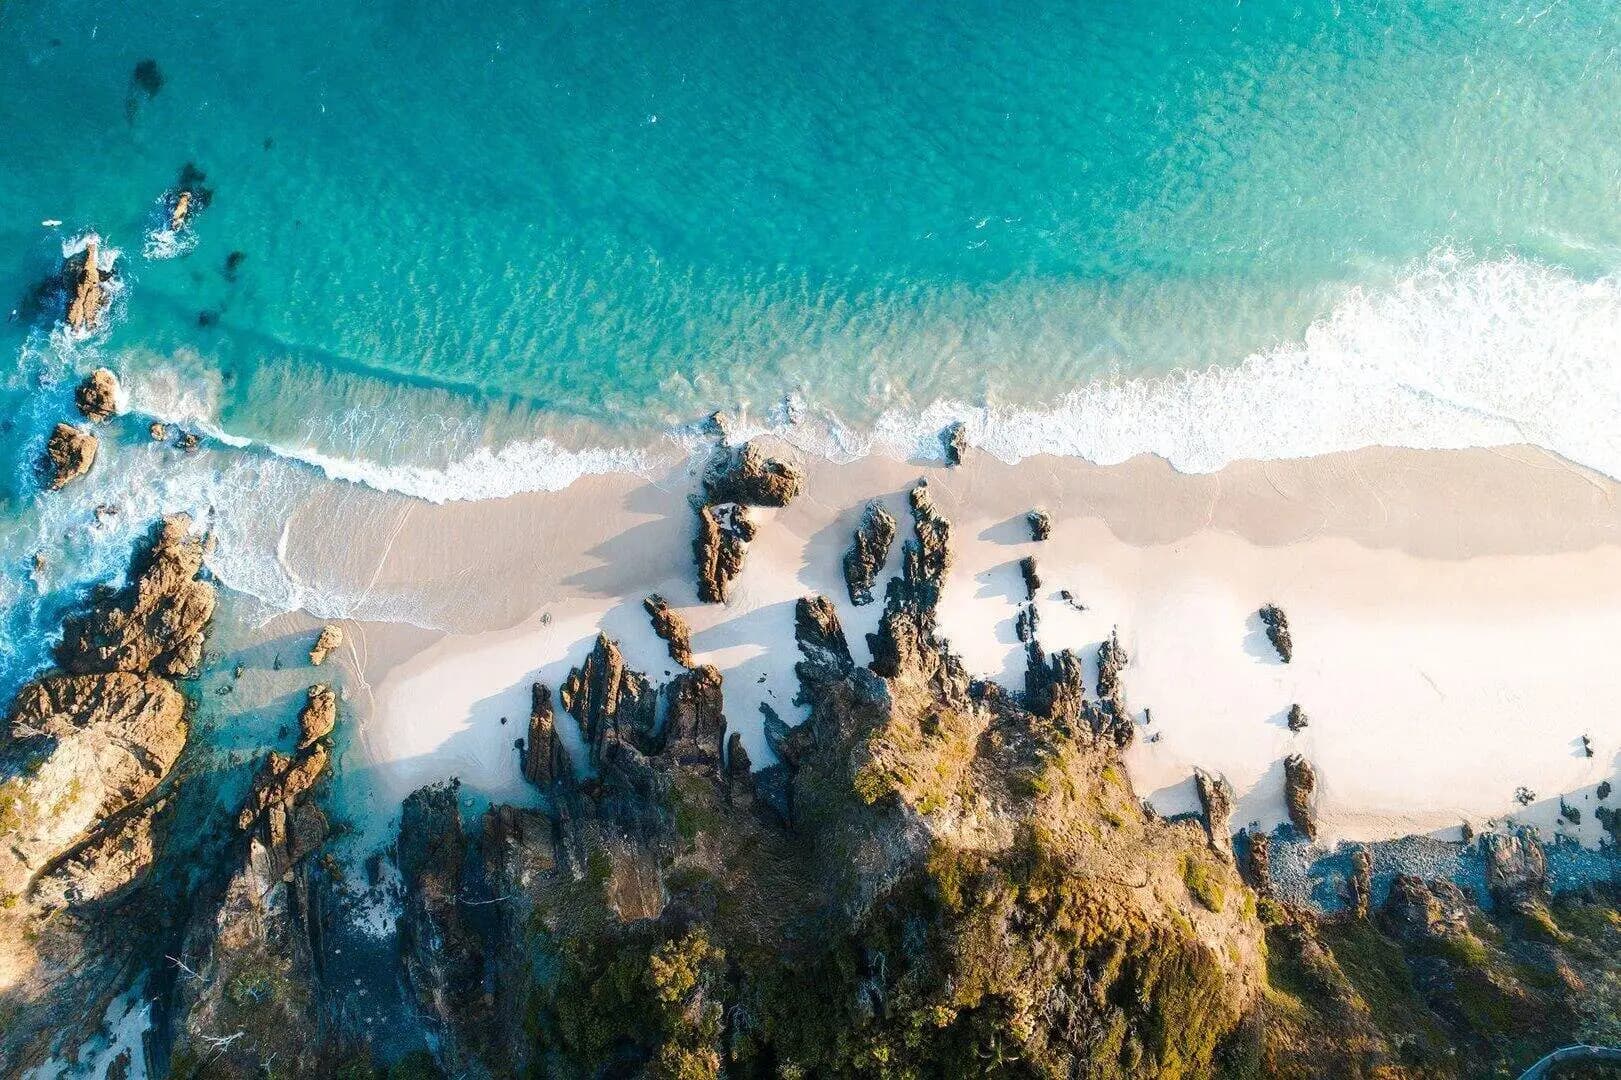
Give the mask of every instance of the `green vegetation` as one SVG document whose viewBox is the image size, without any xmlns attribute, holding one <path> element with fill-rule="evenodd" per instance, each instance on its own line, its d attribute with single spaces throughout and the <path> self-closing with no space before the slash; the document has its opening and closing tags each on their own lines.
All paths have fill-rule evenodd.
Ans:
<svg viewBox="0 0 1621 1080">
<path fill-rule="evenodd" d="M 1216 874 L 1207 861 L 1190 854 L 1182 856 L 1182 877 L 1191 895 L 1208 910 L 1219 913 L 1224 910 L 1226 899 L 1225 892 Z"/>
</svg>

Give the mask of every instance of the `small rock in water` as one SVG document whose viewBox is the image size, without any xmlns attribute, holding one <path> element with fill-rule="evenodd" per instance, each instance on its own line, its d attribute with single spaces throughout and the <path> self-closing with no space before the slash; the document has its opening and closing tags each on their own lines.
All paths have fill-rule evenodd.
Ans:
<svg viewBox="0 0 1621 1080">
<path fill-rule="evenodd" d="M 968 445 L 965 425 L 960 421 L 956 421 L 946 427 L 940 434 L 944 450 L 945 464 L 949 467 L 954 467 L 960 464 Z"/>
<path fill-rule="evenodd" d="M 83 380 L 75 391 L 75 402 L 82 415 L 93 423 L 106 421 L 116 414 L 117 379 L 108 368 L 98 368 Z"/>
<path fill-rule="evenodd" d="M 164 86 L 164 77 L 156 60 L 148 58 L 140 61 L 135 65 L 132 75 L 132 84 L 150 97 L 158 94 Z"/>
<path fill-rule="evenodd" d="M 234 282 L 237 278 L 238 271 L 246 258 L 246 253 L 240 250 L 233 250 L 227 255 L 224 265 L 224 275 L 227 280 Z"/>
<path fill-rule="evenodd" d="M 162 441 L 167 438 L 168 432 L 166 425 L 160 422 L 153 422 L 149 428 L 149 434 L 151 439 L 155 441 Z"/>
</svg>

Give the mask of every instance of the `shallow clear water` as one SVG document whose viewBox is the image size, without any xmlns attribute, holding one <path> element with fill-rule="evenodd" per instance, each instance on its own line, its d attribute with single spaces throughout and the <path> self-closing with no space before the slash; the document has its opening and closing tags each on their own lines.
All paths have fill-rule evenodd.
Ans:
<svg viewBox="0 0 1621 1080">
<path fill-rule="evenodd" d="M 48 625 L 21 574 L 33 551 L 71 531 L 88 554 L 68 558 L 46 592 L 114 567 L 128 535 L 84 531 L 97 500 L 120 499 L 139 511 L 213 505 L 241 549 L 274 542 L 273 516 L 325 472 L 432 499 L 499 494 L 635 463 L 621 451 L 717 406 L 744 406 L 764 422 L 790 393 L 815 422 L 803 442 L 832 453 L 927 450 L 940 422 L 968 417 L 975 442 L 1007 458 L 1048 450 L 1110 460 L 1154 450 L 1185 469 L 1373 444 L 1460 445 L 1529 439 L 1612 474 L 1621 470 L 1621 374 L 1621 13 L 1599 0 L 1018 4 L 616 2 L 612 3 L 175 3 L 83 5 L 47 0 L 0 7 L 0 292 L 18 298 L 59 259 L 64 241 L 93 228 L 124 252 L 126 290 L 108 335 L 70 350 L 20 321 L 5 327 L 6 408 L 13 416 L 0 529 L 9 603 L 26 603 L 29 626 Z M 63 412 L 68 375 L 103 361 L 132 387 L 131 447 L 148 416 L 198 418 L 228 438 L 174 476 L 134 448 L 93 483 L 42 508 L 27 473 L 45 430 Z M 216 197 L 179 258 L 141 257 L 162 194 L 188 160 L 205 170 Z M 156 59 L 164 85 L 150 97 L 131 82 L 139 60 Z"/>
</svg>

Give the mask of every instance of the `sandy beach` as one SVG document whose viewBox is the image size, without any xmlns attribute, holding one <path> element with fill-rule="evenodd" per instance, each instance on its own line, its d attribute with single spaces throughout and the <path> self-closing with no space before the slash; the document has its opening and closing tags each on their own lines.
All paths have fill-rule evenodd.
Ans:
<svg viewBox="0 0 1621 1080">
<path fill-rule="evenodd" d="M 345 695 L 356 722 L 341 763 L 343 801 L 383 822 L 415 787 L 455 774 L 472 797 L 532 802 L 517 765 L 534 680 L 557 686 L 601 631 L 620 641 L 630 662 L 659 683 L 675 670 L 640 605 L 647 593 L 663 593 L 692 623 L 696 657 L 722 669 L 727 716 L 757 765 L 771 760 L 760 727 L 762 702 L 796 723 L 792 603 L 809 592 L 833 596 L 859 660 L 882 605 L 851 606 L 839 566 L 863 506 L 881 499 L 909 531 L 904 493 L 924 476 L 953 525 L 954 562 L 941 611 L 941 627 L 972 671 L 1021 688 L 1024 657 L 1013 625 L 1023 593 L 1017 562 L 1037 556 L 1042 644 L 1087 653 L 1116 628 L 1131 657 L 1125 684 L 1140 729 L 1127 759 L 1138 791 L 1164 814 L 1194 810 L 1193 767 L 1224 773 L 1239 794 L 1234 823 L 1271 828 L 1283 820 L 1282 759 L 1301 752 L 1321 773 L 1321 844 L 1425 834 L 1448 836 L 1506 815 L 1596 844 L 1594 787 L 1618 772 L 1621 669 L 1609 654 L 1621 634 L 1621 513 L 1614 483 L 1537 449 L 1517 448 L 1452 452 L 1371 450 L 1296 461 L 1236 464 L 1213 475 L 1182 475 L 1154 457 L 1109 467 L 1047 457 L 1009 466 L 977 453 L 956 469 L 874 458 L 847 465 L 805 460 L 806 494 L 786 510 L 766 512 L 730 605 L 698 604 L 690 558 L 692 476 L 683 466 L 655 479 L 596 476 L 560 492 L 440 506 L 401 499 L 383 527 L 352 535 L 290 523 L 287 564 L 302 580 L 408 596 L 426 626 L 351 622 Z M 1288 611 L 1296 645 L 1293 663 L 1280 663 L 1255 614 L 1268 601 Z M 1040 505 L 1053 517 L 1052 539 L 1032 543 L 1023 515 Z M 1298 702 L 1310 726 L 1293 734 L 1284 719 Z M 1581 811 L 1579 826 L 1560 816 L 1561 798 Z M 316 522 L 331 508 L 311 504 L 300 517 Z"/>
</svg>

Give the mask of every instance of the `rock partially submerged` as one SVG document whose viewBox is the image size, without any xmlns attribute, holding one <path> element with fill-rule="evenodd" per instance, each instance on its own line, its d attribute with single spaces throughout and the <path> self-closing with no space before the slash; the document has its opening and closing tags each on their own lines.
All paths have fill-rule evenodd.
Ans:
<svg viewBox="0 0 1621 1080">
<path fill-rule="evenodd" d="M 1271 603 L 1259 609 L 1258 615 L 1264 626 L 1267 637 L 1284 663 L 1289 663 L 1292 659 L 1292 641 L 1287 618 L 1282 609 Z"/>
<path fill-rule="evenodd" d="M 947 467 L 957 467 L 961 462 L 968 446 L 968 442 L 966 425 L 959 420 L 950 424 L 942 431 L 940 436 L 944 452 L 944 459 Z"/>
<path fill-rule="evenodd" d="M 82 415 L 92 423 L 100 423 L 112 418 L 117 412 L 118 382 L 115 375 L 107 368 L 97 368 L 80 383 L 75 392 L 75 403 Z"/>
<path fill-rule="evenodd" d="M 215 609 L 215 588 L 200 577 L 207 546 L 204 539 L 191 533 L 191 520 L 184 514 L 166 518 L 147 545 L 132 560 L 128 583 L 116 592 L 100 591 L 94 595 L 89 610 L 66 620 L 56 656 L 64 670 L 79 673 L 108 671 L 147 672 L 179 679 L 194 674 L 202 661 L 203 633 Z"/>
<path fill-rule="evenodd" d="M 309 652 L 309 662 L 315 666 L 321 666 L 331 653 L 343 647 L 345 638 L 342 627 L 336 624 L 326 624 L 319 633 Z"/>
<path fill-rule="evenodd" d="M 114 270 L 100 267 L 100 239 L 91 235 L 82 251 L 68 257 L 63 266 L 63 277 L 67 287 L 67 304 L 61 316 L 70 329 L 83 333 L 99 329 L 110 301 L 106 286 Z"/>
<path fill-rule="evenodd" d="M 1355 919 L 1366 919 L 1370 911 L 1372 899 L 1372 855 L 1364 844 L 1356 848 L 1351 857 L 1352 863 L 1352 871 L 1348 879 L 1349 899 L 1349 910 Z"/>
<path fill-rule="evenodd" d="M 96 459 L 99 444 L 95 435 L 66 423 L 58 423 L 47 441 L 43 455 L 39 463 L 39 471 L 45 487 L 52 491 L 60 490 L 89 472 Z"/>
<path fill-rule="evenodd" d="M 664 598 L 656 593 L 644 599 L 644 608 L 650 616 L 655 634 L 666 642 L 670 658 L 681 666 L 690 668 L 693 663 L 690 628 L 684 618 L 670 606 Z"/>
<path fill-rule="evenodd" d="M 1317 824 L 1315 804 L 1317 781 L 1315 769 L 1303 756 L 1296 754 L 1285 759 L 1285 801 L 1290 819 L 1297 829 L 1309 840 L 1315 841 L 1317 834 Z"/>
<path fill-rule="evenodd" d="M 848 591 L 852 604 L 860 606 L 873 602 L 874 598 L 872 590 L 878 575 L 887 561 L 897 533 L 896 520 L 881 503 L 873 502 L 865 508 L 860 523 L 854 533 L 851 547 L 844 557 L 843 568 Z"/>
</svg>

